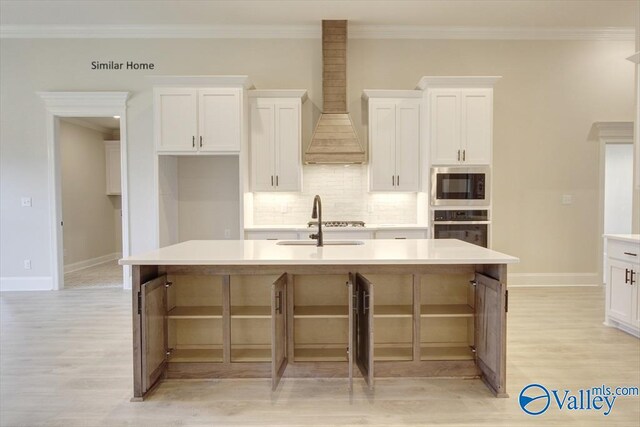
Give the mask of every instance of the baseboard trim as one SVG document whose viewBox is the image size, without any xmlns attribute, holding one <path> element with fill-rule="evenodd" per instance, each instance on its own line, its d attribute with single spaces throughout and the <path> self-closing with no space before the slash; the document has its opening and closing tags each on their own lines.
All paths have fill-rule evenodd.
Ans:
<svg viewBox="0 0 640 427">
<path fill-rule="evenodd" d="M 116 260 L 122 257 L 122 254 L 118 252 L 102 256 L 73 263 L 64 266 L 64 273 L 70 273 L 74 272 L 88 268 L 111 261 Z"/>
<path fill-rule="evenodd" d="M 601 274 L 595 273 L 512 273 L 508 274 L 508 287 L 547 287 L 570 286 L 602 286 Z"/>
<path fill-rule="evenodd" d="M 46 276 L 42 277 L 0 277 L 0 292 L 11 291 L 48 291 L 53 290 L 53 282 L 51 276 Z"/>
</svg>

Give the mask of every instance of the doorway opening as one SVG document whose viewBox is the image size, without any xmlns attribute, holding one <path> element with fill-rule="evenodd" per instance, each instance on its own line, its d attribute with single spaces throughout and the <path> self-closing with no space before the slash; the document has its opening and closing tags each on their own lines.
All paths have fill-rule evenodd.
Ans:
<svg viewBox="0 0 640 427">
<path fill-rule="evenodd" d="M 131 289 L 131 267 L 120 268 L 117 264 L 117 258 L 129 256 L 130 252 L 128 198 L 126 102 L 128 98 L 128 92 L 41 92 L 47 111 L 47 130 L 50 226 L 50 245 L 52 288 L 56 290 L 65 288 L 65 271 L 70 274 L 84 270 L 84 283 L 71 283 L 74 277 L 67 277 L 72 287 L 91 285 L 92 280 L 95 286 L 120 286 Z M 118 144 L 114 141 L 119 141 L 119 154 L 116 150 Z"/>
<path fill-rule="evenodd" d="M 64 287 L 76 289 L 114 287 L 123 287 L 122 267 L 117 264 L 117 260 L 122 257 L 122 221 L 120 143 L 120 129 L 119 116 L 108 117 L 66 117 L 60 119 L 58 131 L 58 144 L 60 152 L 61 194 L 63 226 L 62 239 L 63 243 Z"/>
</svg>

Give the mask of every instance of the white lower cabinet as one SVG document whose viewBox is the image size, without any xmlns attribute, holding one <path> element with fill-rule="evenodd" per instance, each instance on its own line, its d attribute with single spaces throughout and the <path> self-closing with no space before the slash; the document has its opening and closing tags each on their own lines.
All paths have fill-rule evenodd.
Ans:
<svg viewBox="0 0 640 427">
<path fill-rule="evenodd" d="M 605 324 L 617 327 L 640 338 L 640 293 L 638 284 L 640 271 L 640 242 L 617 240 L 613 237 L 606 237 L 605 247 L 607 252 L 606 267 L 607 276 L 606 291 L 606 313 Z"/>
</svg>

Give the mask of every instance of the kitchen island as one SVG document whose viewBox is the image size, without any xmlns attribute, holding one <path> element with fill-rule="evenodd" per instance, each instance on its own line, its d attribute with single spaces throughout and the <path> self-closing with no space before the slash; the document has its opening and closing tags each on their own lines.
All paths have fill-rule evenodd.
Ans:
<svg viewBox="0 0 640 427">
<path fill-rule="evenodd" d="M 324 247 L 284 244 L 272 241 L 189 241 L 123 259 L 120 264 L 133 266 L 133 366 L 134 400 L 141 400 L 164 378 L 270 378 L 274 390 L 282 377 L 345 377 L 350 389 L 358 371 L 372 389 L 375 377 L 422 376 L 481 378 L 497 397 L 506 397 L 506 313 L 508 308 L 507 265 L 518 262 L 517 258 L 461 241 L 416 239 L 412 240 L 364 240 L 355 245 L 330 245 L 327 240 Z"/>
</svg>

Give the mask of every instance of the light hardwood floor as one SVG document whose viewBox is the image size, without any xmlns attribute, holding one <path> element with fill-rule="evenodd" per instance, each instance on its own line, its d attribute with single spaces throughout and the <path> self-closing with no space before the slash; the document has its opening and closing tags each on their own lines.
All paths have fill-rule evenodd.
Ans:
<svg viewBox="0 0 640 427">
<path fill-rule="evenodd" d="M 573 390 L 602 385 L 640 386 L 640 341 L 625 333 L 602 326 L 604 297 L 602 287 L 565 287 L 561 288 L 510 288 L 507 386 L 510 399 L 495 399 L 480 380 L 438 379 L 377 379 L 375 392 L 368 392 L 360 379 L 352 395 L 347 392 L 345 380 L 283 379 L 277 391 L 271 393 L 269 380 L 213 380 L 167 381 L 144 403 L 131 403 L 131 359 L 130 293 L 117 289 L 66 290 L 58 292 L 0 293 L 1 334 L 0 349 L 0 425 L 5 426 L 93 426 L 326 425 L 523 425 L 579 425 L 640 426 L 640 398 L 618 398 L 610 415 L 606 418 L 601 412 L 559 410 L 553 407 L 537 418 L 523 413 L 518 404 L 518 394 L 525 385 L 534 382 L 552 388 Z"/>
</svg>

